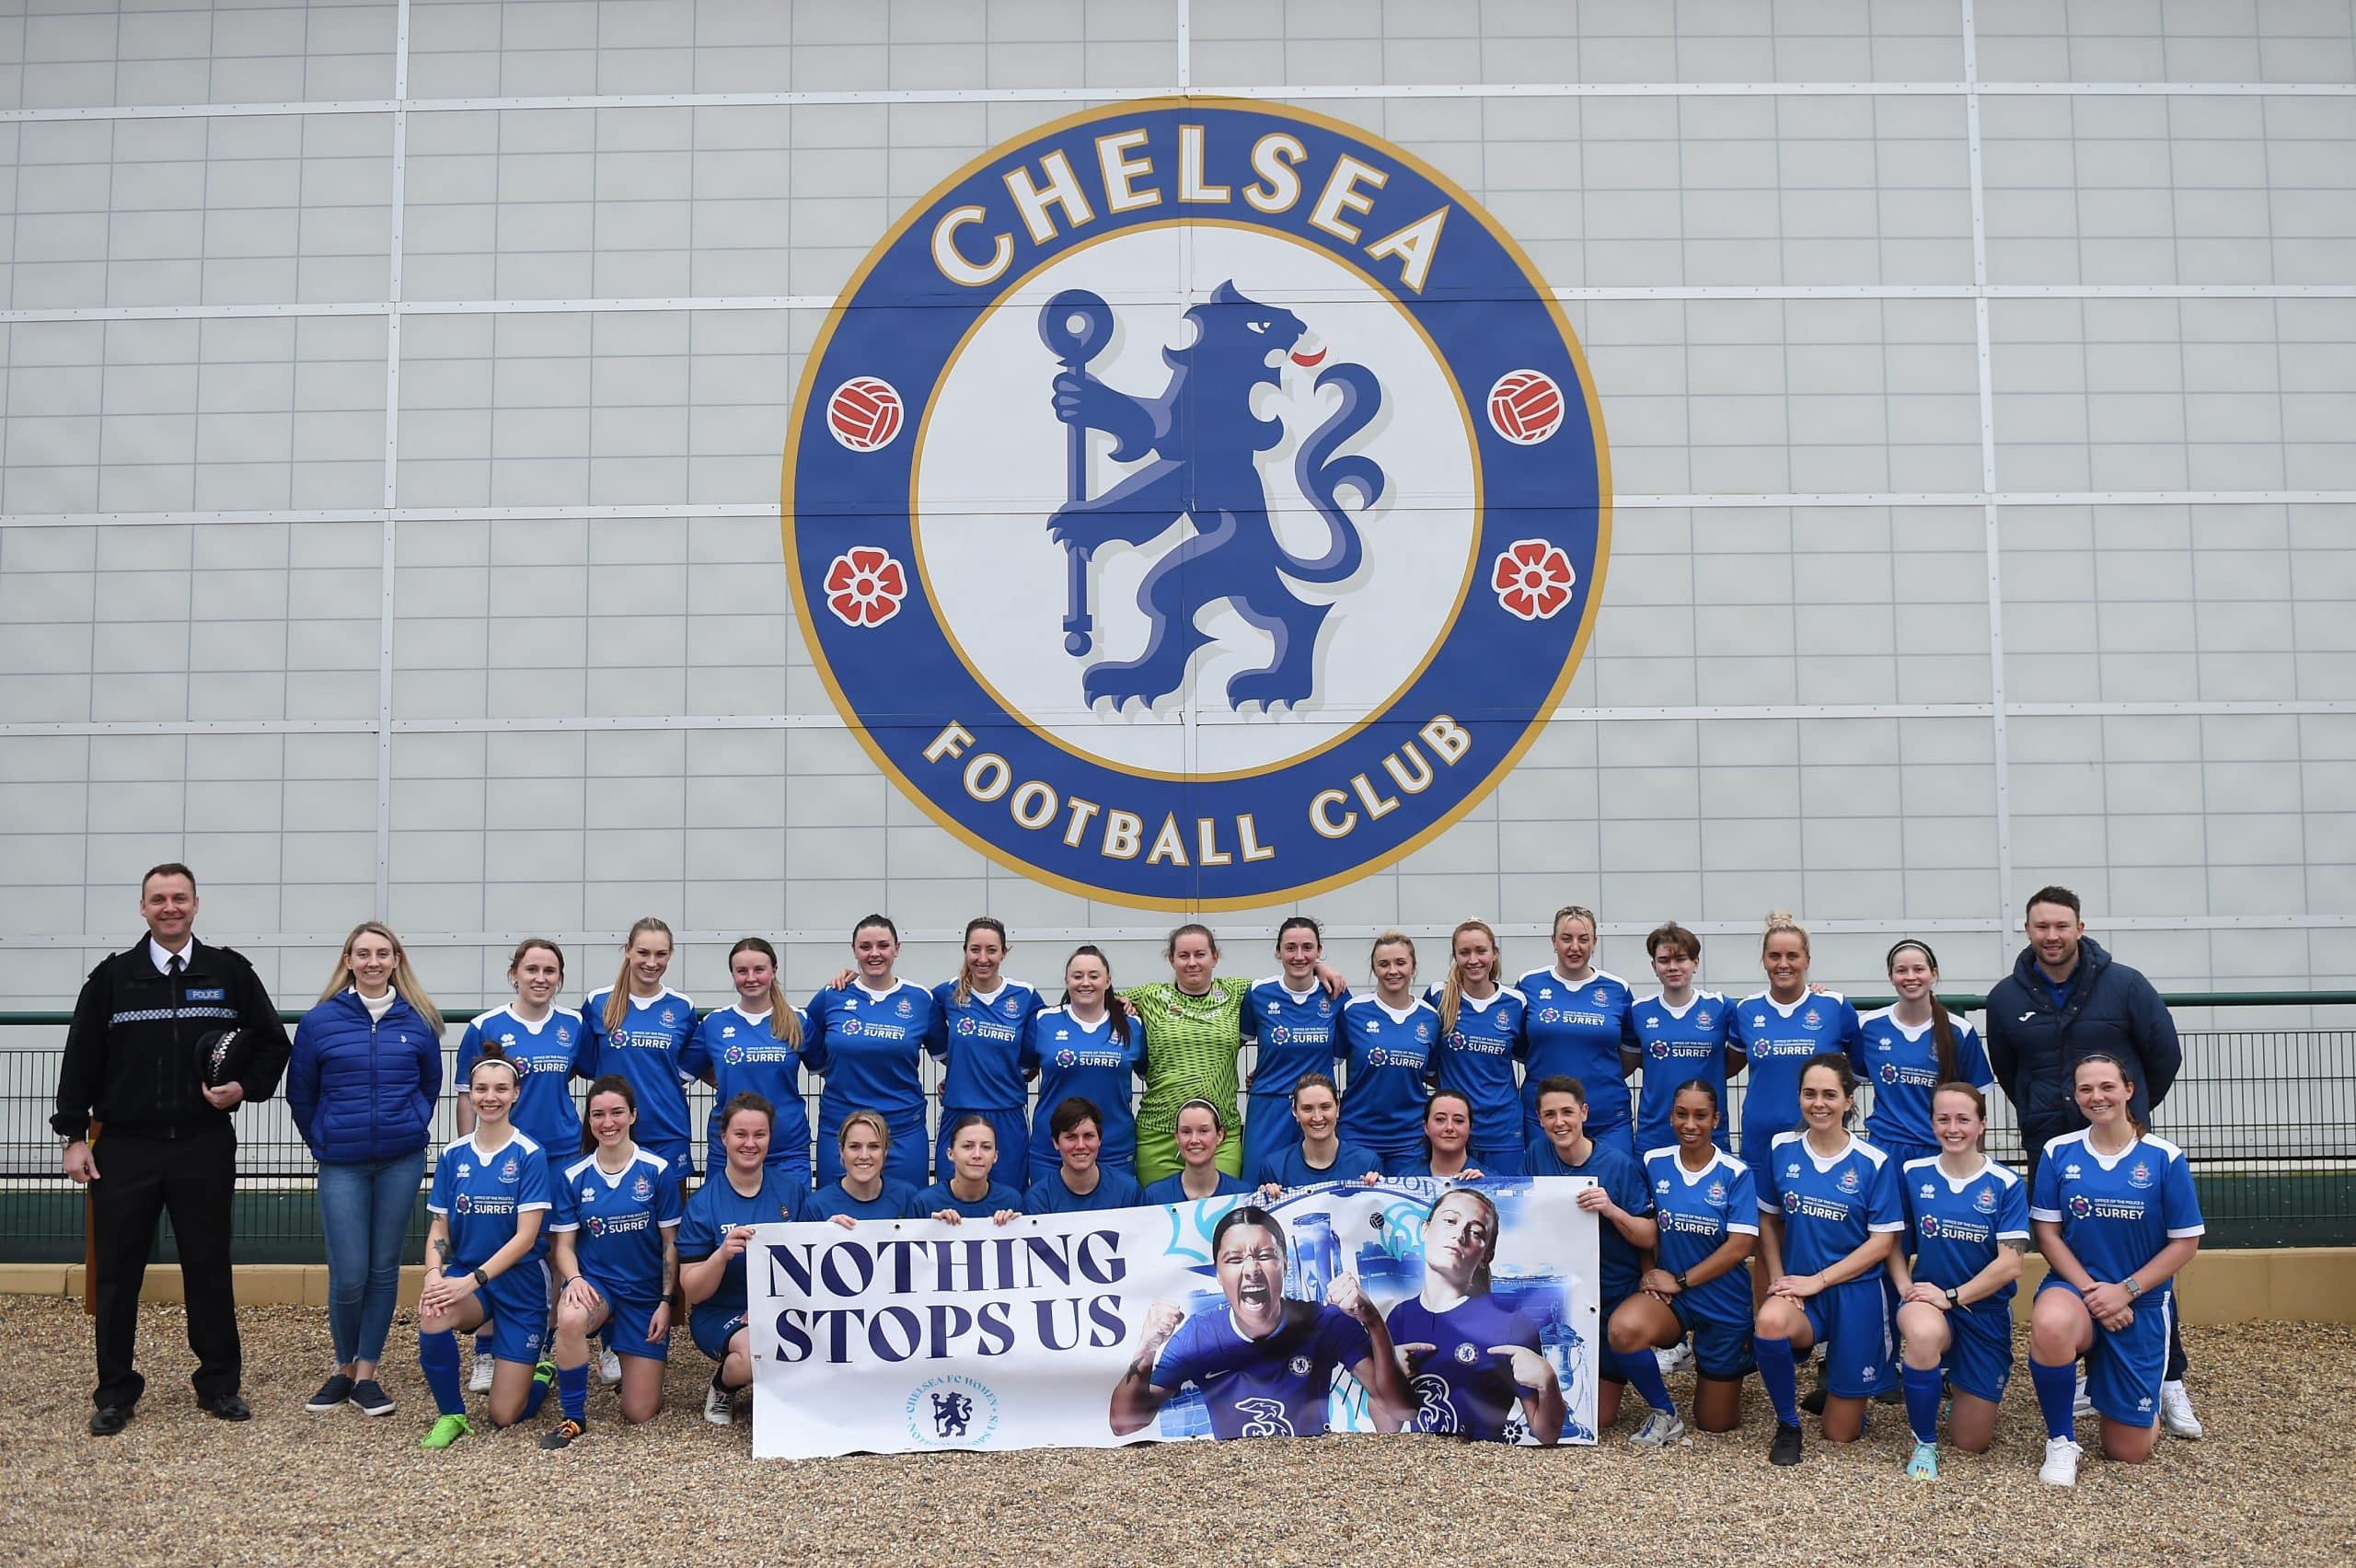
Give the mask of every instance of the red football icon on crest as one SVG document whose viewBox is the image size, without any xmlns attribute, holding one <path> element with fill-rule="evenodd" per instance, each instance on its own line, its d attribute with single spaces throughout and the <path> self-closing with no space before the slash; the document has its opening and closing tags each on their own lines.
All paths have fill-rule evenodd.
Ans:
<svg viewBox="0 0 2356 1568">
<path fill-rule="evenodd" d="M 1565 413 L 1565 399 L 1556 383 L 1545 374 L 1530 368 L 1508 372 L 1491 387 L 1487 401 L 1489 421 L 1499 434 L 1516 444 L 1532 445 L 1544 442 L 1561 427 Z"/>
<path fill-rule="evenodd" d="M 889 383 L 873 376 L 857 376 L 842 384 L 830 397 L 827 409 L 828 426 L 837 442 L 854 452 L 873 452 L 889 444 L 902 426 L 904 415 L 902 398 Z"/>
</svg>

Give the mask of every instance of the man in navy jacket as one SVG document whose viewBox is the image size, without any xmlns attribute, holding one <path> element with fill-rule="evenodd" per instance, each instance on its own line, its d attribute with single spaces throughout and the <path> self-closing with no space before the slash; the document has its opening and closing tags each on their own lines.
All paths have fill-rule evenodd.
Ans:
<svg viewBox="0 0 2356 1568">
<path fill-rule="evenodd" d="M 2085 932 L 2079 899 L 2068 889 L 2049 885 L 2030 896 L 2025 912 L 2028 944 L 2018 956 L 2012 973 L 1992 986 L 1987 1001 L 1985 1043 L 1992 1069 L 2015 1107 L 2032 1175 L 2048 1141 L 2087 1124 L 2074 1100 L 2075 1066 L 2090 1054 L 2114 1056 L 2135 1089 L 2131 1114 L 2147 1128 L 2182 1067 L 2182 1047 L 2172 1017 L 2153 985 L 2140 972 L 2117 962 Z M 2170 1433 L 2189 1438 L 2202 1435 L 2181 1380 L 2187 1366 L 2178 1329 L 2172 1320 L 2168 1366 L 2162 1391 L 2162 1421 Z"/>
</svg>

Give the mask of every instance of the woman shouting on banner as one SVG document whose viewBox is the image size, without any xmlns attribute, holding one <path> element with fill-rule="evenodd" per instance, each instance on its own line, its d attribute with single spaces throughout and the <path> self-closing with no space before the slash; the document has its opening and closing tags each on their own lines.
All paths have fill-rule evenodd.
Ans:
<svg viewBox="0 0 2356 1568">
<path fill-rule="evenodd" d="M 1345 1366 L 1368 1389 L 1377 1428 L 1400 1431 L 1414 1403 L 1381 1317 L 1350 1275 L 1336 1276 L 1322 1306 L 1283 1297 L 1288 1252 L 1282 1224 L 1265 1210 L 1247 1204 L 1230 1211 L 1214 1228 L 1211 1251 L 1226 1306 L 1188 1319 L 1174 1303 L 1157 1299 L 1147 1309 L 1137 1353 L 1111 1396 L 1110 1424 L 1116 1436 L 1138 1432 L 1154 1421 L 1164 1404 L 1190 1381 L 1203 1391 L 1217 1438 L 1311 1435 L 1324 1434 L 1334 1372 Z"/>
</svg>

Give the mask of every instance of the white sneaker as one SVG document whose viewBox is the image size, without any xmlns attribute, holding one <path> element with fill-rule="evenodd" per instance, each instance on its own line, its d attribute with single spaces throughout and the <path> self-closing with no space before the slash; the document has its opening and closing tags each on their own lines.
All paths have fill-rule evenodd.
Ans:
<svg viewBox="0 0 2356 1568">
<path fill-rule="evenodd" d="M 495 1361 L 491 1355 L 478 1351 L 474 1357 L 468 1387 L 470 1392 L 479 1394 L 489 1392 L 492 1387 Z"/>
<path fill-rule="evenodd" d="M 608 1348 L 603 1351 L 599 1362 L 599 1376 L 605 1384 L 611 1385 L 620 1382 L 622 1374 L 621 1365 L 618 1353 Z"/>
<path fill-rule="evenodd" d="M 1693 1354 L 1690 1344 L 1681 1342 L 1675 1346 L 1654 1352 L 1657 1366 L 1664 1376 L 1685 1369 L 1692 1364 Z"/>
<path fill-rule="evenodd" d="M 1687 1432 L 1686 1424 L 1674 1412 L 1665 1412 L 1656 1410 L 1649 1412 L 1646 1420 L 1630 1440 L 1632 1447 L 1641 1449 L 1657 1449 L 1684 1437 Z"/>
<path fill-rule="evenodd" d="M 2161 1422 L 2165 1431 L 2172 1435 L 2196 1441 L 2203 1436 L 2204 1429 L 2193 1411 L 2184 1384 L 2178 1379 L 2161 1384 Z"/>
<path fill-rule="evenodd" d="M 2062 1487 L 2074 1487 L 2083 1449 L 2074 1440 L 2055 1437 L 2048 1439 L 2046 1456 L 2038 1472 L 2038 1480 L 2045 1484 Z"/>
<path fill-rule="evenodd" d="M 2077 1373 L 2073 1400 L 2073 1419 L 2080 1422 L 2095 1419 L 2096 1412 L 2090 1396 L 2085 1373 L 2082 1366 Z"/>
<path fill-rule="evenodd" d="M 734 1398 L 733 1390 L 708 1384 L 703 1408 L 704 1419 L 716 1425 L 728 1426 L 733 1424 L 734 1411 Z"/>
</svg>

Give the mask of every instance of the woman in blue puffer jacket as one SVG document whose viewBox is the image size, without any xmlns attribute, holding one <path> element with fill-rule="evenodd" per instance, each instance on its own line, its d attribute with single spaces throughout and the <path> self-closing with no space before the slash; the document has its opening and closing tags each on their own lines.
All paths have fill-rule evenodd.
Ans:
<svg viewBox="0 0 2356 1568">
<path fill-rule="evenodd" d="M 298 1128 L 319 1165 L 318 1194 L 329 1268 L 329 1322 L 337 1366 L 306 1408 L 318 1413 L 352 1402 L 370 1416 L 389 1415 L 396 1406 L 375 1378 L 398 1293 L 401 1250 L 421 1186 L 433 1113 L 442 1086 L 441 1015 L 417 980 L 398 940 L 383 925 L 368 921 L 352 929 L 320 999 L 297 1025 L 287 1078 L 287 1099 Z"/>
</svg>

